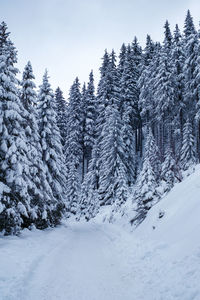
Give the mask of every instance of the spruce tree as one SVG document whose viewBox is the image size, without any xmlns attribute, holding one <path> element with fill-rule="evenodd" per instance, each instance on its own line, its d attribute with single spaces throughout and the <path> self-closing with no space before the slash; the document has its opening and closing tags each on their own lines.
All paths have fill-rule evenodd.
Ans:
<svg viewBox="0 0 200 300">
<path fill-rule="evenodd" d="M 43 82 L 40 87 L 38 108 L 40 121 L 39 124 L 39 129 L 41 140 L 42 154 L 42 158 L 47 168 L 46 176 L 48 184 L 51 188 L 52 196 L 51 201 L 48 205 L 48 217 L 51 226 L 55 225 L 59 222 L 61 217 L 64 210 L 65 193 L 66 179 L 65 169 L 65 165 L 61 141 L 61 137 L 59 129 L 57 125 L 56 116 L 56 106 L 54 96 L 48 79 L 47 70 L 43 77 Z"/>
<path fill-rule="evenodd" d="M 192 130 L 192 127 L 190 122 L 189 120 L 189 118 L 185 124 L 184 123 L 183 136 L 183 140 L 182 144 L 180 162 L 182 170 L 186 171 L 194 166 L 196 162 L 195 149 L 195 145 L 194 138 Z"/>
<path fill-rule="evenodd" d="M 127 197 L 127 192 L 128 184 L 126 171 L 126 167 L 123 160 L 125 150 L 123 146 L 124 144 L 122 136 L 122 124 L 120 115 L 118 110 L 115 105 L 111 106 L 111 105 L 106 108 L 106 122 L 102 134 L 103 137 L 100 145 L 101 153 L 100 155 L 101 163 L 99 175 L 99 200 L 102 205 L 106 205 L 115 203 L 119 206 L 126 201 Z"/>
<path fill-rule="evenodd" d="M 144 215 L 145 215 L 145 211 L 148 211 L 152 206 L 154 204 L 158 201 L 159 197 L 159 194 L 157 190 L 158 184 L 157 184 L 154 172 L 152 168 L 150 160 L 148 156 L 147 147 L 145 147 L 145 151 L 143 160 L 143 164 L 142 169 L 138 177 L 136 186 L 135 188 L 134 201 L 136 201 L 138 205 L 138 211 L 144 211 Z"/>
<path fill-rule="evenodd" d="M 68 127 L 65 146 L 65 150 L 66 166 L 68 171 L 67 180 L 66 190 L 68 202 L 69 213 L 76 214 L 79 208 L 78 204 L 79 202 L 79 195 L 83 173 L 82 169 L 83 165 L 83 122 L 84 118 L 83 113 L 82 96 L 80 90 L 80 84 L 78 78 L 76 78 L 70 90 L 69 104 L 68 109 L 68 114 L 67 127 Z"/>
<path fill-rule="evenodd" d="M 72 163 L 70 162 L 74 160 L 76 168 L 81 167 L 82 159 L 82 154 L 83 132 L 82 121 L 83 123 L 82 106 L 82 99 L 80 89 L 80 84 L 78 78 L 76 78 L 72 86 L 71 85 L 70 93 L 68 111 L 68 117 L 67 121 L 68 133 L 66 137 L 65 152 L 66 162 Z"/>
<path fill-rule="evenodd" d="M 161 175 L 161 179 L 166 183 L 165 188 L 165 192 L 168 191 L 166 192 L 170 191 L 172 187 L 173 187 L 176 180 L 176 163 L 174 157 L 173 159 L 173 154 L 171 149 L 169 145 L 166 149 L 165 154 L 164 161 L 162 165 Z"/>
<path fill-rule="evenodd" d="M 180 153 L 179 152 L 181 146 L 183 134 L 183 128 L 184 118 L 183 120 L 185 106 L 184 101 L 184 74 L 183 69 L 185 60 L 185 56 L 182 37 L 179 30 L 178 25 L 176 25 L 174 33 L 173 41 L 172 54 L 172 73 L 174 74 L 175 82 L 175 91 L 176 89 L 175 100 L 174 111 L 173 116 L 174 114 L 174 119 L 175 137 L 177 141 L 176 144 L 176 152 Z"/>
<path fill-rule="evenodd" d="M 147 156 L 150 163 L 157 183 L 159 183 L 160 177 L 161 166 L 160 153 L 158 146 L 156 144 L 155 139 L 153 135 L 152 131 L 149 127 L 147 130 L 146 136 L 145 151 L 145 155 Z"/>
<path fill-rule="evenodd" d="M 89 76 L 89 80 L 86 92 L 85 112 L 85 123 L 84 132 L 85 130 L 84 139 L 85 155 L 87 162 L 87 168 L 88 170 L 88 165 L 91 158 L 92 149 L 94 144 L 95 134 L 95 122 L 96 114 L 95 107 L 96 105 L 95 100 L 95 95 L 94 80 L 93 73 L 92 70 Z"/>
<path fill-rule="evenodd" d="M 118 69 L 119 77 L 119 81 L 122 75 L 124 70 L 124 66 L 126 57 L 126 45 L 123 43 L 120 50 L 119 59 Z"/>
<path fill-rule="evenodd" d="M 95 181 L 93 181 L 94 177 L 93 178 L 94 174 L 93 170 L 90 170 L 89 168 L 89 170 L 85 177 L 81 187 L 80 206 L 79 211 L 80 209 L 79 213 L 80 217 L 84 216 L 87 221 L 96 216 L 99 210 L 100 204 L 98 196 L 98 194 L 96 186 Z"/>
<path fill-rule="evenodd" d="M 56 114 L 57 125 L 60 131 L 61 138 L 63 146 L 64 146 L 66 137 L 66 115 L 67 105 L 65 100 L 63 96 L 63 93 L 59 87 L 58 87 L 55 92 L 55 96 L 56 110 L 57 113 Z"/>
<path fill-rule="evenodd" d="M 134 129 L 136 132 L 139 120 L 137 102 L 137 95 L 138 95 L 136 75 L 136 66 L 132 58 L 132 55 L 130 45 L 127 48 L 126 59 L 124 65 L 124 70 L 121 78 L 120 85 L 120 102 L 121 116 L 123 123 L 122 131 L 123 135 L 123 140 L 125 147 L 124 162 L 127 166 L 128 177 L 129 179 L 129 184 L 133 184 L 135 180 L 136 176 L 136 152 L 137 148 L 135 144 L 136 144 L 136 140 L 134 134 Z"/>
<path fill-rule="evenodd" d="M 192 17 L 189 10 L 188 9 L 187 15 L 185 20 L 184 33 L 184 50 L 185 54 L 184 75 L 184 79 L 185 88 L 184 92 L 185 112 L 185 122 L 189 115 L 189 117 L 191 122 L 193 122 L 193 118 L 195 114 L 196 106 L 196 104 L 198 100 L 198 93 L 196 77 L 195 70 L 197 61 L 197 57 L 199 42 L 198 36 L 194 26 Z"/>
<path fill-rule="evenodd" d="M 47 216 L 46 202 L 50 200 L 52 195 L 48 191 L 52 189 L 48 185 L 46 179 L 46 168 L 42 160 L 42 151 L 40 143 L 40 139 L 38 122 L 37 101 L 37 96 L 35 90 L 35 85 L 33 81 L 35 78 L 33 74 L 32 67 L 30 62 L 28 62 L 24 69 L 22 81 L 21 85 L 22 85 L 20 96 L 24 109 L 24 128 L 27 146 L 28 149 L 27 156 L 29 163 L 29 167 L 27 170 L 27 175 L 29 179 L 28 184 L 28 191 L 31 201 L 32 217 L 25 222 L 32 222 L 39 228 L 43 228 L 48 226 L 48 220 L 42 216 Z"/>
<path fill-rule="evenodd" d="M 171 54 L 169 51 L 169 43 L 166 42 L 167 46 L 162 48 L 157 75 L 156 75 L 154 83 L 154 97 L 156 100 L 156 109 L 157 119 L 160 124 L 159 132 L 160 142 L 160 147 L 162 158 L 164 155 L 166 145 L 165 140 L 169 138 L 172 148 L 173 146 L 173 134 L 172 129 L 173 123 L 173 117 L 172 117 L 176 94 L 175 83 L 175 77 L 172 71 L 172 67 Z"/>
<path fill-rule="evenodd" d="M 0 95 L 0 109 L 1 113 L 0 122 L 0 181 L 3 185 L 3 193 L 1 196 L 1 214 L 0 212 L 1 225 L 0 230 L 4 230 L 5 234 L 17 233 L 23 226 L 27 226 L 25 221 L 30 218 L 32 212 L 28 187 L 29 180 L 28 175 L 29 163 L 27 157 L 28 150 L 23 126 L 24 122 L 24 110 L 19 98 L 18 81 L 16 78 L 17 70 L 14 65 L 17 61 L 16 51 L 14 46 L 10 39 L 5 22 L 2 22 L 0 26 Z"/>
<path fill-rule="evenodd" d="M 146 41 L 146 45 L 144 51 L 143 58 L 144 62 L 144 66 L 148 66 L 150 63 L 153 57 L 155 49 L 155 46 L 150 36 L 151 35 L 147 35 Z"/>
</svg>

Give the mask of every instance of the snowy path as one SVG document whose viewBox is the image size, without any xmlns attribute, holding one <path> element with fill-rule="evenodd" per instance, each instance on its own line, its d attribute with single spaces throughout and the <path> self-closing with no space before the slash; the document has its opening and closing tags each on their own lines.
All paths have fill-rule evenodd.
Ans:
<svg viewBox="0 0 200 300">
<path fill-rule="evenodd" d="M 190 257 L 183 257 L 179 258 L 179 254 L 168 245 L 163 243 L 159 244 L 150 243 L 140 240 L 120 227 L 109 224 L 80 223 L 41 232 L 37 231 L 23 234 L 21 238 L 11 237 L 0 239 L 0 300 L 127 300 L 169 300 L 176 299 L 185 300 L 200 300 L 200 290 L 199 286 L 200 274 L 199 266 L 200 258 L 200 251 Z"/>
<path fill-rule="evenodd" d="M 72 227 L 68 228 L 63 227 L 54 230 L 50 230 L 45 233 L 34 233 L 35 237 L 31 237 L 30 234 L 22 239 L 12 238 L 8 238 L 6 244 L 0 243 L 1 249 L 0 266 L 5 263 L 9 265 L 2 267 L 7 270 L 7 275 L 0 272 L 0 293 L 2 291 L 0 299 L 31 300 L 49 300 L 53 299 L 70 300 L 82 299 L 89 300 L 102 299 L 107 300 L 128 299 L 132 299 L 130 288 L 127 281 L 123 276 L 123 263 L 119 261 L 118 253 L 113 242 L 114 235 L 110 233 L 106 233 L 98 226 L 86 224 L 76 224 Z M 13 243 L 13 247 L 9 246 Z M 10 257 L 9 263 L 8 256 Z"/>
</svg>

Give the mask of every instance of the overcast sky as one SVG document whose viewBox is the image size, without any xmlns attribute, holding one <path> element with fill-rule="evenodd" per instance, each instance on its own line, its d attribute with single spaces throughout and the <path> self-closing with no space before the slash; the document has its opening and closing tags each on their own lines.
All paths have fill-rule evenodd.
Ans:
<svg viewBox="0 0 200 300">
<path fill-rule="evenodd" d="M 123 42 L 127 43 L 132 41 L 136 34 L 141 45 L 145 45 L 146 35 L 148 32 L 154 41 L 163 40 L 163 26 L 167 18 L 173 31 L 176 23 L 178 23 L 182 29 L 187 9 L 189 8 L 194 18 L 194 21 L 197 27 L 200 20 L 200 0 L 86 0 L 0 0 L 0 7 L 1 17 L 8 25 L 9 31 L 11 31 L 11 37 L 18 51 L 18 67 L 22 73 L 24 66 L 29 59 L 32 63 L 34 73 L 36 77 L 36 84 L 40 84 L 45 68 L 49 70 L 50 80 L 53 88 L 60 86 L 67 98 L 69 88 L 76 76 L 79 76 L 81 82 L 88 81 L 88 74 L 92 68 L 97 82 L 101 58 L 106 47 L 110 52 L 113 48 L 118 52 Z"/>
</svg>

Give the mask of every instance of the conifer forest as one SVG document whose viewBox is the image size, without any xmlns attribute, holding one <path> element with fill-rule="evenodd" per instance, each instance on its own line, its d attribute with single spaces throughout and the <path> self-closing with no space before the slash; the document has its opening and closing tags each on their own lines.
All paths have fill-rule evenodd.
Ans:
<svg viewBox="0 0 200 300">
<path fill-rule="evenodd" d="M 200 159 L 200 32 L 194 25 L 192 15 L 188 9 L 185 20 L 183 32 L 177 26 L 171 29 L 168 20 L 164 25 L 162 42 L 154 42 L 148 33 L 146 40 L 146 45 L 142 48 L 139 43 L 139 38 L 135 37 L 129 44 L 123 44 L 119 53 L 105 51 L 103 55 L 99 83 L 94 80 L 93 71 L 89 74 L 87 83 L 81 84 L 77 76 L 70 89 L 68 99 L 64 99 L 63 92 L 59 87 L 53 92 L 50 82 L 49 73 L 45 71 L 39 90 L 35 85 L 34 68 L 29 60 L 20 75 L 16 67 L 17 59 L 17 51 L 12 41 L 12 34 L 4 21 L 0 25 L 0 231 L 2 235 L 17 235 L 25 228 L 43 229 L 56 226 L 64 219 L 74 218 L 78 222 L 83 219 L 90 221 L 105 207 L 111 207 L 112 213 L 110 220 L 117 214 L 122 213 L 122 208 L 130 198 L 137 215 L 128 221 L 132 224 L 138 225 L 144 220 L 149 210 L 178 183 L 182 181 L 185 173 L 190 174 Z"/>
</svg>

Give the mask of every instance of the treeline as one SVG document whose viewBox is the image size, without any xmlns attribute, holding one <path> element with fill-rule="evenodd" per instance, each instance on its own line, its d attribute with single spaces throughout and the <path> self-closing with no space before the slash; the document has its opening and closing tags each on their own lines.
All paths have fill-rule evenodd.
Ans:
<svg viewBox="0 0 200 300">
<path fill-rule="evenodd" d="M 44 74 L 43 80 L 38 96 L 35 91 L 34 77 L 30 62 L 27 63 L 23 73 L 23 77 L 20 83 L 16 76 L 18 72 L 14 65 L 17 61 L 15 48 L 9 37 L 6 24 L 3 21 L 0 26 L 0 231 L 4 234 L 17 234 L 21 228 L 37 226 L 36 227 L 41 229 L 58 224 L 66 208 L 65 200 L 66 170 L 60 131 L 57 123 L 56 102 L 49 83 L 47 73 Z"/>
<path fill-rule="evenodd" d="M 101 206 L 112 205 L 114 212 L 120 210 L 121 205 L 125 203 L 131 192 L 133 202 L 137 202 L 137 211 L 144 217 L 149 208 L 173 187 L 174 183 L 182 180 L 183 172 L 191 169 L 200 159 L 200 42 L 199 35 L 194 26 L 189 10 L 185 19 L 184 32 L 180 32 L 177 24 L 173 34 L 167 21 L 164 27 L 164 43 L 154 43 L 149 35 L 147 35 L 146 46 L 142 49 L 136 37 L 130 45 L 123 44 L 117 61 L 114 50 L 110 53 L 105 51 L 100 72 L 100 80 L 95 94 L 93 72 L 89 76 L 89 82 L 81 87 L 77 77 L 70 90 L 68 102 L 64 99 L 62 91 L 58 88 L 53 96 L 46 72 L 38 96 L 35 92 L 34 78 L 30 62 L 25 68 L 20 86 L 16 78 L 17 71 L 14 65 L 16 61 L 16 52 L 7 32 L 6 24 L 2 23 L 0 29 L 0 101 L 1 105 L 0 146 L 1 161 L 0 166 L 1 195 L 0 210 L 0 229 L 7 233 L 16 233 L 20 228 L 34 226 L 41 228 L 58 224 L 63 215 L 67 216 L 75 215 L 77 219 L 83 216 L 88 220 L 97 214 Z"/>
<path fill-rule="evenodd" d="M 68 131 L 66 142 L 70 141 L 70 146 L 65 146 L 73 156 L 71 160 L 73 166 L 67 161 L 71 174 L 70 178 L 76 178 L 76 185 L 68 184 L 68 191 L 71 195 L 79 213 L 89 219 L 94 216 L 102 205 L 113 205 L 113 212 L 120 209 L 121 205 L 126 202 L 131 187 L 133 202 L 137 202 L 139 212 L 144 216 L 148 210 L 162 195 L 173 187 L 174 183 L 182 180 L 183 172 L 190 169 L 199 161 L 200 153 L 200 122 L 200 43 L 199 34 L 196 30 L 189 10 L 185 20 L 184 30 L 181 34 L 177 24 L 172 34 L 168 21 L 164 24 L 164 43 L 154 43 L 149 35 L 147 35 L 146 46 L 142 49 L 136 37 L 130 45 L 122 45 L 117 64 L 115 52 L 109 53 L 105 50 L 96 96 L 94 92 L 93 77 L 92 73 L 87 87 L 81 93 L 79 83 L 77 78 L 71 88 L 68 109 Z M 82 177 L 79 176 L 82 169 Z"/>
</svg>

